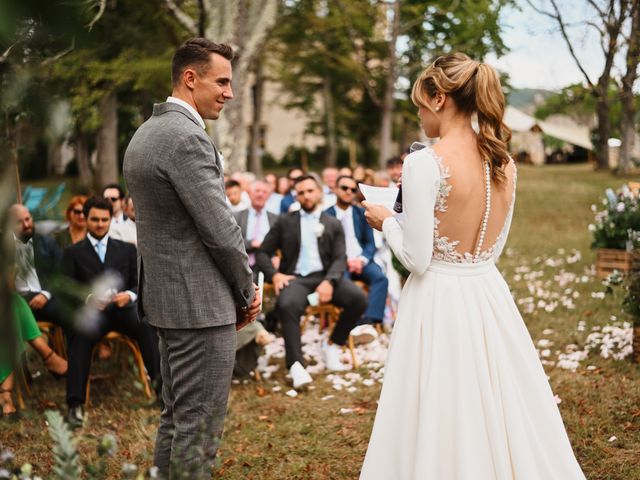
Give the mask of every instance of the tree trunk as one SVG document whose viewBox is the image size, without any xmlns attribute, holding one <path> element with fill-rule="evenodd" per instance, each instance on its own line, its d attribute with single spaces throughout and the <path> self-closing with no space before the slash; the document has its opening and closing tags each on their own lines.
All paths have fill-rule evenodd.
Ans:
<svg viewBox="0 0 640 480">
<path fill-rule="evenodd" d="M 618 171 L 619 174 L 627 174 L 630 172 L 632 159 L 631 157 L 636 133 L 636 129 L 634 120 L 635 114 L 635 107 L 633 89 L 635 83 L 638 75 L 637 71 L 640 58 L 640 7 L 637 2 L 634 2 L 631 13 L 631 27 L 626 58 L 626 72 L 622 79 L 622 90 L 621 94 L 622 112 L 621 127 L 622 139 Z"/>
<path fill-rule="evenodd" d="M 78 135 L 75 142 L 76 156 L 76 160 L 78 168 L 80 186 L 87 190 L 91 189 L 93 186 L 93 173 L 91 168 L 89 150 L 86 137 L 82 135 Z"/>
<path fill-rule="evenodd" d="M 333 100 L 331 92 L 331 81 L 327 76 L 323 80 L 323 97 L 325 109 L 325 138 L 326 142 L 325 165 L 328 166 L 337 166 L 337 143 L 335 117 L 333 105 Z"/>
<path fill-rule="evenodd" d="M 118 132 L 117 113 L 118 99 L 115 91 L 109 94 L 100 102 L 99 109 L 103 122 L 98 132 L 96 145 L 98 153 L 97 161 L 96 176 L 97 187 L 101 188 L 105 185 L 111 183 L 117 183 L 119 179 L 118 174 L 118 147 L 117 136 Z"/>
<path fill-rule="evenodd" d="M 262 62 L 259 58 L 255 64 L 255 82 L 253 88 L 253 119 L 251 127 L 251 135 L 249 153 L 249 170 L 257 176 L 262 176 L 262 147 L 260 144 L 260 136 L 262 117 L 262 104 L 264 88 L 264 78 L 263 73 Z"/>
<path fill-rule="evenodd" d="M 599 85 L 598 89 L 597 106 L 598 130 L 598 149 L 596 157 L 596 168 L 599 170 L 604 170 L 609 168 L 609 150 L 608 141 L 610 133 L 610 109 L 607 88 L 601 89 Z"/>
<path fill-rule="evenodd" d="M 379 164 L 380 168 L 385 168 L 387 159 L 392 155 L 391 149 L 392 135 L 392 124 L 394 109 L 394 100 L 395 84 L 397 80 L 397 57 L 396 46 L 400 25 L 400 14 L 401 0 L 396 0 L 393 4 L 393 17 L 388 48 L 388 58 L 389 64 L 386 79 L 385 91 L 383 100 L 380 133 L 380 137 Z"/>
</svg>

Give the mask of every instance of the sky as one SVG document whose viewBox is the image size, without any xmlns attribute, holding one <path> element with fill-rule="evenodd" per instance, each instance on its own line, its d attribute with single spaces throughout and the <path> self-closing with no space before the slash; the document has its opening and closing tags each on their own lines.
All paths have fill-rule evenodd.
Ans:
<svg viewBox="0 0 640 480">
<path fill-rule="evenodd" d="M 503 32 L 504 41 L 511 51 L 498 59 L 494 54 L 486 58 L 487 63 L 509 74 L 512 86 L 519 88 L 539 88 L 558 90 L 569 84 L 586 81 L 571 56 L 567 46 L 552 19 L 543 16 L 536 12 L 523 0 L 518 0 L 520 9 L 510 7 L 504 12 L 501 22 L 504 27 Z M 592 82 L 596 82 L 604 61 L 604 56 L 600 47 L 599 38 L 595 30 L 583 25 L 576 25 L 570 29 L 576 52 Z M 560 3 L 568 20 L 575 21 L 584 20 L 590 12 L 584 0 L 564 0 Z M 538 5 L 547 6 L 550 4 L 543 0 L 531 0 Z"/>
</svg>

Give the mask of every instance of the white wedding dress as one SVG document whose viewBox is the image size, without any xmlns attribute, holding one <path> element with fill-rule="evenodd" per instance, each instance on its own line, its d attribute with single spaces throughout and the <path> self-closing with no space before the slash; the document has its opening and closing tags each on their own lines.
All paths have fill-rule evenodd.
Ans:
<svg viewBox="0 0 640 480">
<path fill-rule="evenodd" d="M 470 184 L 468 172 L 451 161 L 448 165 L 429 147 L 407 156 L 403 169 L 403 215 L 399 218 L 387 218 L 383 225 L 383 232 L 392 250 L 411 273 L 400 297 L 398 316 L 392 334 L 381 396 L 371 437 L 361 474 L 360 480 L 562 480 L 585 479 L 571 447 L 554 397 L 532 341 L 508 287 L 494 263 L 504 247 L 510 226 L 514 203 L 516 174 L 513 162 L 506 168 L 507 184 L 502 190 L 490 185 L 485 189 L 482 181 Z M 477 251 L 478 244 L 490 247 Z"/>
</svg>

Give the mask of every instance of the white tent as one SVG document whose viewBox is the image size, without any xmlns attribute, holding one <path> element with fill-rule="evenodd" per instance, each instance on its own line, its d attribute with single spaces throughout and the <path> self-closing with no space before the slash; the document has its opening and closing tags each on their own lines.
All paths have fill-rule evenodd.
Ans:
<svg viewBox="0 0 640 480">
<path fill-rule="evenodd" d="M 562 122 L 554 121 L 545 121 L 539 120 L 522 112 L 511 106 L 507 106 L 505 110 L 504 123 L 515 132 L 529 132 L 535 127 L 539 128 L 543 133 L 552 137 L 583 148 L 589 150 L 593 150 L 593 146 L 591 142 L 589 129 L 585 126 L 580 125 L 565 117 Z"/>
</svg>

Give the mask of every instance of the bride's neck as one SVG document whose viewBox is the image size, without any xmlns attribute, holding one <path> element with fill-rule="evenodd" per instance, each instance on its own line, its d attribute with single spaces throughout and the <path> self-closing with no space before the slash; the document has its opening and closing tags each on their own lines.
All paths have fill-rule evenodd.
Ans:
<svg viewBox="0 0 640 480">
<path fill-rule="evenodd" d="M 476 135 L 472 127 L 470 117 L 463 115 L 458 115 L 441 124 L 440 129 L 440 139 L 443 140 L 448 137 L 475 137 Z"/>
</svg>

